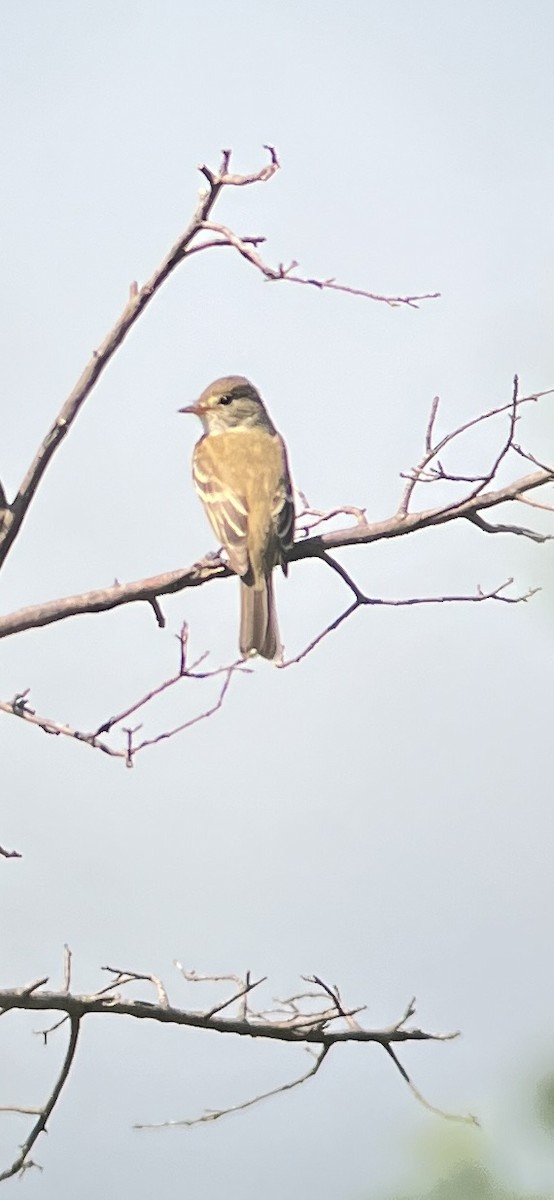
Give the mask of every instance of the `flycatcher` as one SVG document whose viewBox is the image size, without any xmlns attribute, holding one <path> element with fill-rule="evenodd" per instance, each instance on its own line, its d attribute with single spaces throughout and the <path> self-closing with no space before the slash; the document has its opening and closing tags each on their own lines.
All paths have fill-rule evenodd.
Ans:
<svg viewBox="0 0 554 1200">
<path fill-rule="evenodd" d="M 204 432 L 193 452 L 193 480 L 216 536 L 228 555 L 231 566 L 241 581 L 240 651 L 246 657 L 257 653 L 270 660 L 280 659 L 282 652 L 273 593 L 272 572 L 278 564 L 287 575 L 287 555 L 294 542 L 294 505 L 285 445 L 273 424 L 258 392 L 248 380 L 240 375 L 218 378 L 204 390 L 196 403 L 178 410 L 199 416 Z"/>
</svg>

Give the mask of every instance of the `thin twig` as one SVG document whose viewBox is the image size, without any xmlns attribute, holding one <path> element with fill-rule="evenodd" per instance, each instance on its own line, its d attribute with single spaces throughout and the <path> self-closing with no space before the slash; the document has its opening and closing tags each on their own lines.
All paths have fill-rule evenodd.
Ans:
<svg viewBox="0 0 554 1200">
<path fill-rule="evenodd" d="M 515 582 L 510 578 L 495 588 L 485 591 L 479 587 L 474 594 L 465 594 L 402 598 L 396 599 L 371 597 L 363 594 L 345 570 L 327 555 L 321 554 L 321 558 L 338 573 L 355 595 L 353 603 L 331 622 L 295 656 L 278 664 L 281 670 L 301 662 L 326 637 L 335 630 L 356 611 L 363 607 L 411 607 L 427 605 L 481 603 L 488 601 L 496 601 L 510 605 L 524 603 L 533 597 L 540 589 L 534 588 L 516 596 L 506 596 L 505 590 Z"/>
<path fill-rule="evenodd" d="M 253 981 L 249 977 L 249 971 L 245 980 L 239 989 L 230 997 L 226 1000 L 212 1007 L 206 1014 L 208 1019 L 210 1019 L 239 1000 L 245 1000 L 249 994 L 267 980 L 267 976 L 261 978 Z M 246 1019 L 248 1014 L 247 1006 L 243 1004 L 241 1010 L 242 1019 Z"/>
<path fill-rule="evenodd" d="M 132 751 L 134 755 L 149 746 L 156 745 L 173 737 L 191 728 L 198 723 L 211 717 L 221 709 L 232 678 L 237 668 L 233 666 L 224 670 L 225 678 L 216 701 L 206 710 L 170 729 L 166 730 L 154 737 L 145 739 L 137 744 Z"/>
<path fill-rule="evenodd" d="M 204 1114 L 196 1118 L 164 1121 L 159 1123 L 136 1123 L 132 1127 L 137 1130 L 155 1130 L 165 1128 L 191 1128 L 201 1124 L 213 1122 L 223 1117 L 238 1113 L 258 1105 L 263 1101 L 291 1090 L 301 1085 L 317 1073 L 328 1053 L 331 1047 L 323 1046 L 320 1052 L 316 1055 L 314 1064 L 308 1071 L 293 1080 L 269 1090 L 238 1104 L 216 1110 L 206 1110 Z"/>
<path fill-rule="evenodd" d="M 70 992 L 71 976 L 72 952 L 66 943 L 64 946 L 64 991 L 68 993 Z"/>
<path fill-rule="evenodd" d="M 100 969 L 111 974 L 115 977 L 110 986 L 110 990 L 126 984 L 132 981 L 142 981 L 151 983 L 156 990 L 160 1007 L 165 1008 L 169 1008 L 169 1000 L 167 992 L 160 978 L 154 974 L 148 973 L 140 973 L 123 969 L 105 966 Z"/>
<path fill-rule="evenodd" d="M 469 517 L 469 521 L 482 531 L 492 534 L 501 533 L 506 533 L 515 535 L 525 537 L 539 544 L 543 544 L 547 541 L 552 539 L 554 535 L 550 534 L 544 534 L 527 527 L 501 523 L 493 524 L 486 521 L 478 512 Z"/>
<path fill-rule="evenodd" d="M 407 475 L 408 481 L 399 505 L 398 514 L 403 515 L 408 513 L 411 500 L 416 485 L 420 482 L 432 482 L 438 480 L 458 482 L 456 475 L 451 476 L 440 467 L 436 474 L 427 473 L 428 465 L 451 443 L 469 430 L 506 412 L 510 412 L 510 426 L 508 436 L 492 468 L 484 475 L 465 478 L 461 477 L 459 481 L 475 482 L 485 487 L 487 483 L 491 481 L 509 448 L 518 449 L 513 440 L 518 409 L 523 405 L 538 402 L 541 398 L 554 394 L 554 389 L 549 389 L 522 397 L 518 396 L 517 375 L 514 379 L 511 401 L 481 413 L 460 425 L 434 444 L 432 440 L 439 403 L 439 397 L 434 397 L 425 435 L 425 452 L 421 460 Z M 479 494 L 478 490 L 464 499 L 472 500 Z M 548 474 L 548 469 L 543 467 Z"/>
<path fill-rule="evenodd" d="M 251 669 L 240 659 L 228 666 L 200 672 L 195 669 L 207 656 L 202 654 L 189 669 L 186 665 L 186 639 L 188 635 L 188 627 L 183 625 L 179 639 L 180 645 L 180 667 L 176 674 L 151 690 L 123 711 L 105 721 L 93 732 L 82 732 L 71 726 L 37 714 L 28 704 L 29 689 L 17 694 L 12 701 L 0 701 L 0 711 L 15 715 L 51 735 L 68 737 L 85 744 L 109 756 L 123 760 L 127 766 L 133 767 L 136 754 L 147 747 L 177 735 L 213 715 L 221 708 L 233 674 L 237 672 L 250 673 Z M 216 700 L 210 707 L 170 730 L 164 730 L 160 735 L 137 742 L 136 735 L 142 725 L 122 729 L 126 740 L 124 748 L 113 747 L 99 735 L 110 732 L 126 718 L 148 704 L 155 698 L 184 679 L 199 681 L 213 678 L 223 676 L 223 682 Z"/>
<path fill-rule="evenodd" d="M 384 1043 L 384 1049 L 391 1059 L 417 1101 L 429 1112 L 446 1120 L 458 1123 L 470 1124 L 479 1127 L 479 1120 L 472 1114 L 457 1114 L 446 1111 L 430 1103 L 419 1090 L 404 1067 L 400 1062 L 397 1055 L 389 1044 Z"/>
<path fill-rule="evenodd" d="M 334 278 L 323 279 L 301 276 L 294 273 L 299 264 L 295 260 L 286 267 L 282 262 L 275 268 L 266 263 L 257 252 L 256 247 L 265 239 L 258 237 L 240 237 L 232 230 L 226 226 L 207 219 L 202 222 L 206 231 L 219 235 L 219 245 L 232 247 L 243 257 L 259 270 L 269 282 L 286 281 L 315 288 L 321 291 L 331 290 L 386 304 L 391 307 L 405 306 L 417 308 L 421 302 L 440 298 L 439 292 L 416 295 L 390 296 L 373 293 L 367 290 L 338 283 Z M 205 242 L 206 246 L 213 245 L 213 242 Z"/>
</svg>

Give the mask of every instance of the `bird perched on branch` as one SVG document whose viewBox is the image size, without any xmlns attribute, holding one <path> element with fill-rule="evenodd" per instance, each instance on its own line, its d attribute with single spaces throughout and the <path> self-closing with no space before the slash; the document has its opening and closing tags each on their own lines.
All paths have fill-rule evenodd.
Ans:
<svg viewBox="0 0 554 1200">
<path fill-rule="evenodd" d="M 240 651 L 245 656 L 259 654 L 269 660 L 280 660 L 282 653 L 273 592 L 272 571 L 279 564 L 287 575 L 287 555 L 294 542 L 294 505 L 285 444 L 275 428 L 256 388 L 243 376 L 226 376 L 216 380 L 206 388 L 196 402 L 178 411 L 198 415 L 205 431 L 193 450 L 193 481 L 217 538 L 227 553 L 231 566 L 241 581 Z"/>
</svg>

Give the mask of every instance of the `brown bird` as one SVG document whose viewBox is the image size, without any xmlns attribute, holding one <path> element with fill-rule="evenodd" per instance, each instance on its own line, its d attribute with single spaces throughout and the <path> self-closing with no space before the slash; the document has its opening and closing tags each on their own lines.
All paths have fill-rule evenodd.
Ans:
<svg viewBox="0 0 554 1200">
<path fill-rule="evenodd" d="M 243 376 L 228 376 L 217 379 L 204 390 L 196 403 L 178 410 L 198 415 L 205 431 L 195 447 L 193 457 L 193 480 L 217 538 L 227 553 L 231 566 L 241 580 L 240 652 L 246 657 L 257 653 L 270 660 L 281 659 L 282 653 L 273 592 L 272 571 L 279 564 L 287 575 L 287 556 L 293 544 L 294 528 L 294 505 L 285 444 L 275 428 L 255 387 Z"/>
</svg>

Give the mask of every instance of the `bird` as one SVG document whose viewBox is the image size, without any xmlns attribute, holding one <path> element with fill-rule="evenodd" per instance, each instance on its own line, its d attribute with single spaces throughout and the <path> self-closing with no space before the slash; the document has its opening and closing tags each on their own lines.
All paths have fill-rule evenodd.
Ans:
<svg viewBox="0 0 554 1200">
<path fill-rule="evenodd" d="M 283 655 L 275 606 L 272 573 L 278 564 L 287 575 L 289 553 L 293 545 L 295 513 L 292 486 L 285 444 L 273 423 L 258 391 L 248 379 L 239 375 L 229 375 L 217 379 L 205 388 L 196 402 L 178 410 L 199 417 L 204 431 L 193 451 L 193 481 L 216 536 L 226 552 L 232 569 L 240 577 L 240 652 L 243 657 L 259 656 L 279 663 Z"/>
</svg>

